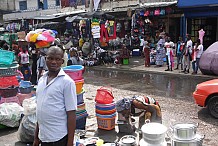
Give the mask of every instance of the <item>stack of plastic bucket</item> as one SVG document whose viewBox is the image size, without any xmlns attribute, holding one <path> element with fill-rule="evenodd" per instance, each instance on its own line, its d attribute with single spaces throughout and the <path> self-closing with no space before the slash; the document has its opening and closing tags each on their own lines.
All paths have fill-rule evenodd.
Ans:
<svg viewBox="0 0 218 146">
<path fill-rule="evenodd" d="M 96 106 L 96 113 L 98 128 L 101 129 L 107 130 L 111 130 L 115 128 L 115 122 L 116 114 L 115 103 L 107 104 L 102 104 L 96 103 L 95 108 Z"/>
<path fill-rule="evenodd" d="M 76 129 L 85 129 L 86 121 L 87 116 L 88 116 L 87 112 L 85 108 L 85 105 L 83 97 L 84 92 L 83 88 L 84 82 L 83 75 L 82 77 L 84 70 L 84 66 L 80 65 L 71 65 L 69 66 L 63 68 L 63 69 L 68 76 L 72 78 L 75 82 L 76 86 L 77 100 L 77 104 L 76 121 Z"/>
<path fill-rule="evenodd" d="M 115 128 L 116 111 L 115 104 L 113 101 L 113 98 L 112 91 L 107 89 L 108 88 L 103 87 L 99 89 L 98 88 L 95 100 L 96 102 L 95 108 L 96 112 L 96 115 L 98 127 L 100 129 L 107 130 L 111 130 Z"/>
</svg>

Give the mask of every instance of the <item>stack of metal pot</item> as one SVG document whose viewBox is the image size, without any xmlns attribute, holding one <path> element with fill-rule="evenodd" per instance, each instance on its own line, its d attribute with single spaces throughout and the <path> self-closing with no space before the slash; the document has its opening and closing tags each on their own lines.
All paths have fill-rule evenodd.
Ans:
<svg viewBox="0 0 218 146">
<path fill-rule="evenodd" d="M 203 141 L 204 137 L 196 133 L 197 131 L 198 124 L 188 123 L 184 124 L 182 123 L 178 123 L 180 124 L 175 124 L 175 125 L 171 127 L 172 135 L 171 142 L 172 146 L 202 146 Z"/>
</svg>

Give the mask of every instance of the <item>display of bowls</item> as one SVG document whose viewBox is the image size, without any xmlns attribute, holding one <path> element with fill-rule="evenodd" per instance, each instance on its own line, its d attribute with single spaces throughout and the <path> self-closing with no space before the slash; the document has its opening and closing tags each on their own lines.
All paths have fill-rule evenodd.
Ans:
<svg viewBox="0 0 218 146">
<path fill-rule="evenodd" d="M 196 136 L 197 129 L 198 125 L 191 123 L 179 123 L 177 124 L 176 124 L 173 126 L 171 128 L 173 134 L 173 138 L 179 140 L 191 140 L 195 138 Z"/>
<path fill-rule="evenodd" d="M 158 123 L 146 123 L 148 124 L 144 124 L 141 129 L 142 131 L 142 136 L 144 141 L 151 144 L 159 144 L 164 142 L 165 140 L 165 135 L 167 131 L 167 127 L 162 124 Z"/>
</svg>

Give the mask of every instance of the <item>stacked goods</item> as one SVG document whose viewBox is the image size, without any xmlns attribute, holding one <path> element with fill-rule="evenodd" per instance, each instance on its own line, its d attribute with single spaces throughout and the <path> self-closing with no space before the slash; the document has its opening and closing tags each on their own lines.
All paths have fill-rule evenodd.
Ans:
<svg viewBox="0 0 218 146">
<path fill-rule="evenodd" d="M 0 104 L 8 102 L 15 102 L 19 104 L 20 104 L 18 98 L 17 99 L 18 88 L 19 84 L 16 76 L 18 67 L 19 66 L 15 61 L 14 63 L 15 57 L 14 52 L 3 50 L 0 49 Z M 0 125 L 0 129 L 5 127 L 4 125 Z"/>
<path fill-rule="evenodd" d="M 87 116 L 88 116 L 87 112 L 85 108 L 85 105 L 83 97 L 84 92 L 83 88 L 84 80 L 82 75 L 84 71 L 84 66 L 80 65 L 71 65 L 69 66 L 63 68 L 63 69 L 68 76 L 72 78 L 75 82 L 76 86 L 77 99 L 77 103 L 76 120 L 76 129 L 81 129 L 85 130 L 86 120 Z"/>
<path fill-rule="evenodd" d="M 116 114 L 115 103 L 113 101 L 114 98 L 112 94 L 112 90 L 105 87 L 101 87 L 101 88 L 97 90 L 96 98 L 95 99 L 96 103 L 95 107 L 96 109 L 96 113 L 98 128 L 101 129 L 107 130 L 111 130 L 115 128 L 115 124 Z"/>
<path fill-rule="evenodd" d="M 31 85 L 33 84 L 29 81 L 25 81 L 21 80 L 19 84 L 19 88 L 18 91 L 19 89 L 18 97 L 21 104 L 22 104 L 23 100 L 28 98 L 32 97 L 32 93 L 34 85 Z"/>
</svg>

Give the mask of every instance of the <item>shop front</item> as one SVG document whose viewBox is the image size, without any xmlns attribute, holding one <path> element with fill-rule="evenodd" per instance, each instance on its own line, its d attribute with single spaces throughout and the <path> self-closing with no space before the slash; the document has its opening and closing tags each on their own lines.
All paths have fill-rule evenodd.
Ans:
<svg viewBox="0 0 218 146">
<path fill-rule="evenodd" d="M 193 41 L 195 42 L 198 38 L 202 39 L 202 42 L 204 46 L 204 49 L 208 48 L 211 44 L 218 40 L 218 32 L 217 34 L 218 26 L 218 4 L 216 0 L 199 1 L 189 0 L 190 1 L 183 0 L 179 0 L 178 3 L 178 7 L 182 9 L 183 9 L 184 13 L 185 20 L 187 20 L 182 23 L 182 27 L 183 27 L 187 28 L 183 30 L 183 34 L 190 33 Z"/>
</svg>

